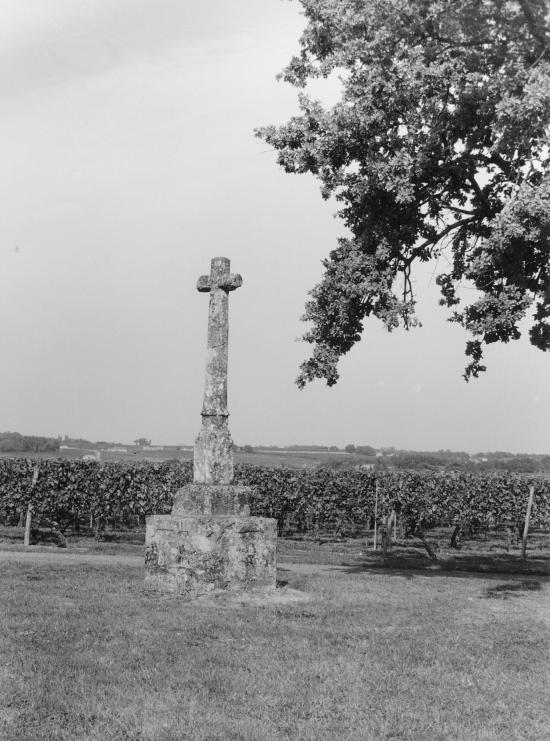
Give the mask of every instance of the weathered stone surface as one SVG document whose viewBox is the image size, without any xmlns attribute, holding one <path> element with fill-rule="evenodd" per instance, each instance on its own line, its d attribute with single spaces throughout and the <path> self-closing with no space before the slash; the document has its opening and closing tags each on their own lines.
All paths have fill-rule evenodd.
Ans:
<svg viewBox="0 0 550 741">
<path fill-rule="evenodd" d="M 234 514 L 245 518 L 250 515 L 249 499 L 253 491 L 252 487 L 241 485 L 227 485 L 189 484 L 178 490 L 174 498 L 172 510 L 172 516 L 178 516 L 199 514 L 228 515 Z"/>
<path fill-rule="evenodd" d="M 202 415 L 202 428 L 195 442 L 194 461 L 194 481 L 198 483 L 207 483 L 230 484 L 233 479 L 233 468 L 232 445 L 227 422 L 228 413 L 227 406 L 228 329 L 228 293 L 242 285 L 241 275 L 229 273 L 230 261 L 224 257 L 212 258 L 210 275 L 199 278 L 196 288 L 202 292 L 210 292 L 208 324 L 206 373 Z"/>
<path fill-rule="evenodd" d="M 227 422 L 227 417 L 208 417 L 204 415 L 202 427 L 195 441 L 194 452 L 194 481 L 198 483 L 211 484 L 230 484 L 234 477 L 234 467 L 232 449 L 232 443 Z"/>
<path fill-rule="evenodd" d="M 210 515 L 173 516 L 154 516 L 147 518 L 145 567 L 146 571 L 145 582 L 147 587 L 154 590 L 177 593 L 191 597 L 217 591 L 269 589 L 276 588 L 276 521 L 269 518 Z"/>
</svg>

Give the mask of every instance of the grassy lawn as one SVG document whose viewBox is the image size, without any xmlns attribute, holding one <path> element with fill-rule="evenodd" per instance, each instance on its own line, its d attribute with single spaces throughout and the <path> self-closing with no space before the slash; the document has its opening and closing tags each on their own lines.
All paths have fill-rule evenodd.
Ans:
<svg viewBox="0 0 550 741">
<path fill-rule="evenodd" d="M 281 564 L 279 578 L 287 583 L 278 600 L 246 604 L 223 598 L 189 604 L 176 597 L 152 595 L 143 591 L 141 563 L 69 563 L 61 553 L 50 563 L 17 560 L 14 552 L 0 566 L 0 737 L 3 741 L 68 740 L 164 740 L 223 741 L 372 739 L 482 741 L 542 740 L 550 737 L 547 690 L 550 678 L 550 584 L 545 577 L 384 571 L 365 568 Z M 291 588 L 305 593 L 306 601 L 293 601 Z"/>
</svg>

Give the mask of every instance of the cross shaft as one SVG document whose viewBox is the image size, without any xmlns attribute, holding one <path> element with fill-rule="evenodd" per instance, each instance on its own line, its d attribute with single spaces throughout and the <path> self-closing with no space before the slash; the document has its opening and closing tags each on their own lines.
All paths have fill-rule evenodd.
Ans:
<svg viewBox="0 0 550 741">
<path fill-rule="evenodd" d="M 227 423 L 228 412 L 227 407 L 228 324 L 228 293 L 242 285 L 241 275 L 229 273 L 230 263 L 229 259 L 222 257 L 212 258 L 210 275 L 200 276 L 196 288 L 201 292 L 210 292 L 208 325 L 206 372 L 202 416 L 202 428 L 195 445 L 194 458 L 194 482 L 224 484 L 231 483 L 233 476 L 233 461 L 231 449 L 232 444 Z"/>
</svg>

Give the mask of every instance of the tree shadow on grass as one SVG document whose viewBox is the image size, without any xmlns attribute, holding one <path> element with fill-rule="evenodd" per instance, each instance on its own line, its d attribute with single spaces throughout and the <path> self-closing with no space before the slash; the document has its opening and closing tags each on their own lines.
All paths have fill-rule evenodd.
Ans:
<svg viewBox="0 0 550 741">
<path fill-rule="evenodd" d="M 415 555 L 389 555 L 385 558 L 373 553 L 354 563 L 341 563 L 347 573 L 381 573 L 409 578 L 416 576 L 470 576 L 474 578 L 500 578 L 503 574 L 515 576 L 532 575 L 550 579 L 550 558 L 535 556 L 522 559 L 519 555 L 509 554 L 486 554 L 460 553 L 456 555 L 441 557 L 435 562 L 426 557 Z"/>
<path fill-rule="evenodd" d="M 526 580 L 498 584 L 494 587 L 488 588 L 485 595 L 487 598 L 500 599 L 504 599 L 505 600 L 513 596 L 519 596 L 521 593 L 529 591 L 535 591 L 537 592 L 541 590 L 541 581 L 533 579 Z"/>
</svg>

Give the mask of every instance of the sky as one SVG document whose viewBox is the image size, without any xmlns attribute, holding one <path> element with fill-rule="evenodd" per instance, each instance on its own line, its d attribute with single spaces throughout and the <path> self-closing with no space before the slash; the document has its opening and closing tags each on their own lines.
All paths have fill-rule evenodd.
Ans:
<svg viewBox="0 0 550 741">
<path fill-rule="evenodd" d="M 528 338 L 486 350 L 488 373 L 466 385 L 463 379 L 465 331 L 446 321 L 429 264 L 417 272 L 415 280 L 422 328 L 388 334 L 375 319 L 367 321 L 363 340 L 341 361 L 339 384 L 331 388 L 318 381 L 300 392 L 293 381 L 310 348 L 297 340 L 307 327 L 300 320 L 308 292 L 322 278 L 322 260 L 346 231 L 335 216 L 335 204 L 323 201 L 313 177 L 287 175 L 275 164 L 275 153 L 252 133 L 257 126 L 284 122 L 297 111 L 297 90 L 274 78 L 296 51 L 304 20 L 298 3 L 281 0 L 162 0 L 2 0 L 0 7 L 0 299 L 3 357 L 0 366 L 0 431 L 125 442 L 144 436 L 157 444 L 191 444 L 199 431 L 204 377 L 208 298 L 196 290 L 197 277 L 208 272 L 212 256 L 230 257 L 232 271 L 243 275 L 243 287 L 230 294 L 229 389 L 230 430 L 237 445 L 364 444 L 421 450 L 550 452 L 550 356 L 530 346 Z M 327 99 L 336 92 L 329 85 L 311 92 Z"/>
</svg>

